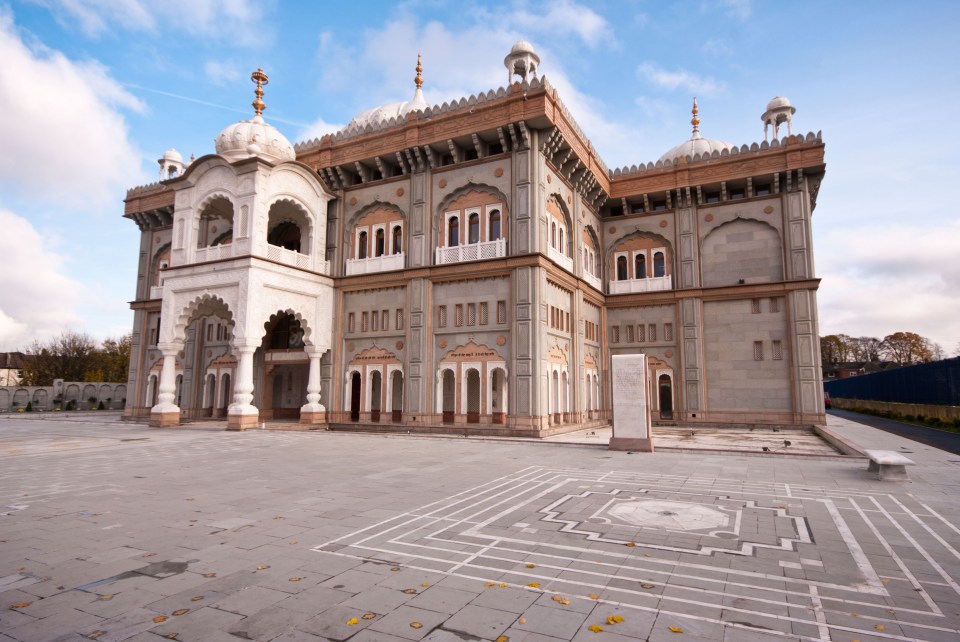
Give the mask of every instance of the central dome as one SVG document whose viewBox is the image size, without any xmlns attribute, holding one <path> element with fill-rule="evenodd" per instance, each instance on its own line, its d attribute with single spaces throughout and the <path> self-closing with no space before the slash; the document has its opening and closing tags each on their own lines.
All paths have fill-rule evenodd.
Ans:
<svg viewBox="0 0 960 642">
<path fill-rule="evenodd" d="M 416 88 L 414 96 L 410 101 L 389 103 L 364 111 L 353 119 L 342 131 L 350 131 L 361 130 L 368 125 L 373 125 L 392 119 L 400 119 L 412 111 L 426 110 L 429 106 L 424 98 L 422 90 L 423 80 L 422 74 L 423 68 L 420 54 L 417 55 L 416 76 L 414 80 Z"/>
<path fill-rule="evenodd" d="M 265 122 L 261 115 L 257 114 L 254 118 L 234 123 L 223 130 L 215 139 L 216 153 L 224 157 L 231 162 L 257 156 L 276 161 L 295 160 L 295 153 L 292 145 L 277 129 Z"/>
<path fill-rule="evenodd" d="M 702 157 L 706 155 L 708 156 L 715 151 L 720 152 L 731 147 L 730 143 L 716 139 L 707 138 L 700 136 L 699 132 L 695 132 L 693 136 L 688 140 L 672 148 L 660 157 L 659 161 L 673 161 L 682 157 L 693 157 L 698 154 Z"/>
</svg>

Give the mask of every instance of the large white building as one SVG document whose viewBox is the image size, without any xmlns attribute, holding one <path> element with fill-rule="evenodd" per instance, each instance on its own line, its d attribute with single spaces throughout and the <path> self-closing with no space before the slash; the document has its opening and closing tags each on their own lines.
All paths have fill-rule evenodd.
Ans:
<svg viewBox="0 0 960 642">
<path fill-rule="evenodd" d="M 229 126 L 217 136 L 215 152 L 185 164 L 172 149 L 160 160 L 162 181 L 128 191 L 124 216 L 136 222 L 142 232 L 126 415 L 168 427 L 186 419 L 227 416 L 229 428 L 242 429 L 263 420 L 299 418 L 300 423 L 541 436 L 610 421 L 610 355 L 644 352 L 648 357 L 654 419 L 684 422 L 810 424 L 824 421 L 811 219 L 824 169 L 824 146 L 819 134 L 794 135 L 790 101 L 774 97 L 762 115 L 764 141 L 734 145 L 701 136 L 695 101 L 691 137 L 650 163 L 609 171 L 545 77 L 538 76 L 540 59 L 523 40 L 505 58 L 510 85 L 439 106 L 429 106 L 422 93 L 419 60 L 413 100 L 367 110 L 337 134 L 292 145 L 262 117 L 264 73 L 258 70 L 254 117 Z"/>
</svg>

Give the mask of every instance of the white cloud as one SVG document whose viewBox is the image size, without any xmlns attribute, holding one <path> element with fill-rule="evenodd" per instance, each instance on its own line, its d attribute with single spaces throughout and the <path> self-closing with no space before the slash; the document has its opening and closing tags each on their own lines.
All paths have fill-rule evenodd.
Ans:
<svg viewBox="0 0 960 642">
<path fill-rule="evenodd" d="M 550 33 L 559 38 L 570 35 L 575 36 L 592 48 L 602 44 L 608 49 L 615 42 L 613 32 L 606 20 L 588 7 L 568 0 L 560 0 L 546 3 L 545 11 L 529 11 L 525 9 L 519 9 L 513 12 L 505 22 L 521 30 L 542 33 Z"/>
<path fill-rule="evenodd" d="M 899 225 L 834 227 L 822 236 L 817 247 L 818 269 L 823 279 L 819 295 L 821 334 L 845 333 L 856 336 L 883 336 L 898 331 L 916 332 L 950 349 L 960 340 L 960 300 L 955 296 L 960 289 L 960 263 L 956 259 L 956 242 L 960 235 L 960 222 L 954 221 L 943 225 L 921 228 Z"/>
<path fill-rule="evenodd" d="M 273 35 L 264 27 L 262 3 L 251 0 L 164 0 L 157 2 L 149 2 L 142 0 L 62 0 L 58 2 L 43 0 L 45 4 L 61 24 L 68 28 L 75 27 L 89 37 L 99 37 L 116 27 L 132 31 L 155 32 L 161 24 L 168 25 L 186 33 L 251 46 L 269 42 Z"/>
<path fill-rule="evenodd" d="M 692 72 L 682 69 L 671 71 L 664 68 L 653 62 L 648 61 L 638 65 L 637 72 L 640 77 L 649 81 L 658 87 L 668 90 L 676 90 L 680 89 L 703 96 L 716 94 L 723 89 L 723 84 L 709 77 L 702 77 Z"/>
<path fill-rule="evenodd" d="M 315 138 L 318 139 L 327 134 L 334 133 L 346 126 L 342 124 L 334 124 L 328 123 L 322 118 L 318 118 L 297 135 L 296 141 L 309 141 Z"/>
<path fill-rule="evenodd" d="M 728 41 L 722 38 L 711 38 L 704 42 L 700 48 L 703 53 L 712 56 L 728 57 L 733 54 L 733 49 Z"/>
<path fill-rule="evenodd" d="M 26 219 L 6 210 L 0 210 L 0 251 L 5 269 L 4 285 L 0 290 L 0 351 L 14 350 L 25 347 L 35 339 L 58 334 L 63 328 L 76 328 L 80 322 L 74 310 L 84 289 L 82 285 L 65 274 L 64 260 L 56 251 L 55 245 L 47 234 L 42 234 Z"/>
<path fill-rule="evenodd" d="M 723 0 L 721 4 L 726 8 L 727 14 L 738 19 L 745 20 L 751 16 L 752 12 L 752 4 L 751 0 Z"/>
<path fill-rule="evenodd" d="M 8 125 L 4 137 L 5 149 L 0 158 L 0 189 L 41 200 L 50 198 L 93 207 L 117 200 L 117 195 L 140 178 L 140 155 L 130 142 L 124 118 L 118 109 L 142 110 L 142 104 L 125 90 L 97 62 L 75 63 L 58 52 L 39 48 L 29 49 L 16 32 L 9 12 L 0 11 L 0 59 L 4 60 L 4 71 L 0 76 L 0 111 Z"/>
<path fill-rule="evenodd" d="M 212 84 L 219 86 L 227 86 L 236 84 L 244 75 L 240 70 L 236 63 L 232 61 L 221 61 L 209 60 L 204 65 L 204 72 Z"/>
</svg>

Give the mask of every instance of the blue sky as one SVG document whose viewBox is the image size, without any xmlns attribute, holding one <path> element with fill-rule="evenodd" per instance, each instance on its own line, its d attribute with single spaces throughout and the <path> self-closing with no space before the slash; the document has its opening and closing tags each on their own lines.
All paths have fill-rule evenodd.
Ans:
<svg viewBox="0 0 960 642">
<path fill-rule="evenodd" d="M 960 17 L 960 3 L 691 1 L 529 2 L 416 1 L 335 3 L 238 0 L 42 0 L 5 4 L 0 0 L 0 138 L 7 148 L 0 158 L 0 253 L 8 270 L 0 291 L 0 350 L 16 349 L 66 328 L 83 330 L 98 338 L 129 332 L 139 246 L 137 226 L 121 217 L 127 187 L 157 180 L 157 160 L 168 147 L 199 156 L 213 151 L 213 139 L 226 125 L 251 115 L 251 71 L 261 66 L 270 76 L 264 117 L 294 142 L 335 130 L 369 107 L 411 98 L 417 51 L 423 54 L 426 100 L 435 104 L 504 85 L 503 57 L 519 37 L 532 41 L 542 59 L 542 68 L 610 168 L 650 161 L 689 136 L 690 102 L 698 96 L 702 134 L 740 145 L 763 140 L 761 115 L 769 98 L 784 94 L 795 104 L 794 131 L 822 131 L 827 145 L 827 172 L 813 217 L 822 332 L 881 337 L 901 329 L 927 336 L 953 355 L 960 343 L 960 221 L 950 203 L 960 163 L 954 114 L 960 95 L 960 59 L 953 30 Z"/>
</svg>

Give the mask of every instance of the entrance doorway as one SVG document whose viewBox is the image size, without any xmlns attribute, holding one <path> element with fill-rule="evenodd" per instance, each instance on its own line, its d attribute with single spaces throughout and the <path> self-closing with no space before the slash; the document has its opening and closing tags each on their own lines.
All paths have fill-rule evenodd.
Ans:
<svg viewBox="0 0 960 642">
<path fill-rule="evenodd" d="M 354 372 L 351 377 L 351 395 L 350 416 L 350 420 L 354 422 L 358 422 L 360 417 L 361 387 L 361 378 L 359 372 Z"/>
<path fill-rule="evenodd" d="M 663 374 L 658 377 L 660 415 L 661 419 L 673 419 L 672 392 L 671 379 L 669 375 Z"/>
</svg>

